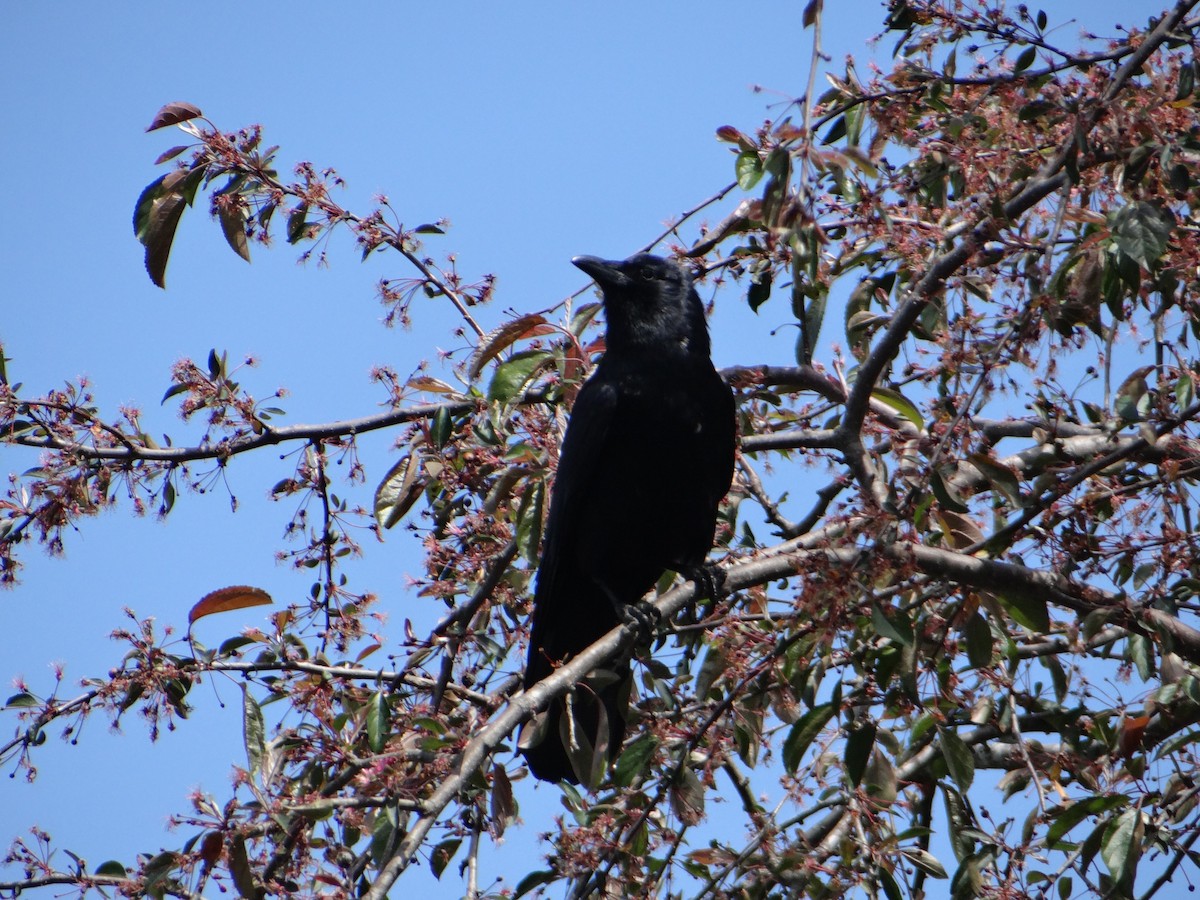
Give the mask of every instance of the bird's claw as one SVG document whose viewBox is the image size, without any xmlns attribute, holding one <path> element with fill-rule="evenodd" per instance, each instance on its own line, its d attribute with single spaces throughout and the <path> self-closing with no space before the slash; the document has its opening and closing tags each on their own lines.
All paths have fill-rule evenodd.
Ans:
<svg viewBox="0 0 1200 900">
<path fill-rule="evenodd" d="M 708 601 L 710 610 L 714 607 L 718 601 L 726 596 L 725 584 L 726 578 L 724 569 L 714 563 L 706 563 L 683 568 L 682 574 L 696 585 L 694 594 L 685 607 L 685 614 L 683 618 L 686 624 L 694 624 L 700 620 L 696 610 L 702 601 Z"/>
<path fill-rule="evenodd" d="M 697 584 L 696 599 L 707 599 L 716 602 L 724 598 L 727 593 L 725 588 L 726 576 L 725 569 L 714 563 L 706 563 L 694 568 L 685 574 Z"/>
<path fill-rule="evenodd" d="M 662 612 L 650 602 L 641 601 L 634 604 L 621 604 L 617 614 L 625 625 L 634 629 L 638 632 L 642 640 L 648 640 L 655 634 L 662 619 Z"/>
</svg>

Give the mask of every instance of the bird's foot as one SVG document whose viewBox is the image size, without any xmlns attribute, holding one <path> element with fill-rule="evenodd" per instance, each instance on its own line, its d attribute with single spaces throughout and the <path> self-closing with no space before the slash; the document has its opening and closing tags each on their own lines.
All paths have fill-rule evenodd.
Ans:
<svg viewBox="0 0 1200 900">
<path fill-rule="evenodd" d="M 683 573 L 697 584 L 697 599 L 707 599 L 715 602 L 724 598 L 727 593 L 725 589 L 726 577 L 725 571 L 721 566 L 714 563 L 705 563 Z"/>
<path fill-rule="evenodd" d="M 714 563 L 705 563 L 700 565 L 684 567 L 680 570 L 684 576 L 695 583 L 696 588 L 692 598 L 684 609 L 683 621 L 687 624 L 694 624 L 699 621 L 698 610 L 700 602 L 707 601 L 710 611 L 716 606 L 717 602 L 726 596 L 725 584 L 726 578 L 724 569 Z"/>
<path fill-rule="evenodd" d="M 617 605 L 617 614 L 621 621 L 627 626 L 634 629 L 638 632 L 640 640 L 647 641 L 654 636 L 662 619 L 661 611 L 650 602 L 640 601 L 633 604 L 621 603 Z"/>
</svg>

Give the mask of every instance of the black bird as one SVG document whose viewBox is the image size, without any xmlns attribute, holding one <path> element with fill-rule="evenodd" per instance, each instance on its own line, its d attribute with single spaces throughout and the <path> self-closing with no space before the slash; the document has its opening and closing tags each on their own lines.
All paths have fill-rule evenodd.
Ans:
<svg viewBox="0 0 1200 900">
<path fill-rule="evenodd" d="M 561 449 L 536 585 L 525 689 L 530 688 L 623 621 L 630 621 L 636 606 L 667 569 L 697 576 L 713 543 L 718 505 L 731 484 L 735 451 L 735 406 L 732 393 L 711 364 L 709 334 L 701 301 L 683 267 L 656 256 L 640 254 L 621 262 L 580 255 L 571 262 L 593 278 L 602 291 L 607 333 L 605 353 L 574 404 Z M 631 678 L 628 660 L 595 674 L 526 727 L 519 744 L 533 774 L 541 780 L 595 783 L 600 774 L 592 766 L 610 760 L 623 743 Z"/>
</svg>

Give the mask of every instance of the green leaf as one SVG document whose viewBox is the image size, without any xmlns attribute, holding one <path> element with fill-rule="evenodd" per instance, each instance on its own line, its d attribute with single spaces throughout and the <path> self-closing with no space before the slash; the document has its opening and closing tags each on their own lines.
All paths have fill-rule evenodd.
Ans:
<svg viewBox="0 0 1200 900">
<path fill-rule="evenodd" d="M 5 704 L 5 708 L 27 708 L 39 706 L 41 704 L 35 696 L 27 692 L 20 692 L 9 697 Z"/>
<path fill-rule="evenodd" d="M 824 144 L 832 144 L 846 135 L 847 131 L 847 121 L 844 115 L 838 118 L 830 127 L 822 140 Z"/>
<path fill-rule="evenodd" d="M 1154 647 L 1150 638 L 1142 634 L 1131 633 L 1127 639 L 1127 656 L 1134 664 L 1141 679 L 1148 680 L 1153 676 L 1154 664 Z"/>
<path fill-rule="evenodd" d="M 452 420 L 447 407 L 442 406 L 436 412 L 430 427 L 430 440 L 435 449 L 440 450 L 446 445 L 452 433 Z"/>
<path fill-rule="evenodd" d="M 764 170 L 784 182 L 790 177 L 791 167 L 791 155 L 789 149 L 783 146 L 777 146 L 769 152 L 764 165 Z"/>
<path fill-rule="evenodd" d="M 1101 856 L 1114 881 L 1120 883 L 1135 870 L 1142 848 L 1142 838 L 1144 834 L 1140 810 L 1135 807 L 1125 810 L 1109 824 L 1102 839 Z"/>
<path fill-rule="evenodd" d="M 946 833 L 956 858 L 960 863 L 970 857 L 974 851 L 976 842 L 969 832 L 975 823 L 969 808 L 961 794 L 951 786 L 941 785 L 947 816 L 947 826 Z"/>
<path fill-rule="evenodd" d="M 223 203 L 217 207 L 218 215 L 223 233 L 230 247 L 245 261 L 250 262 L 250 254 L 247 236 L 245 228 L 245 217 L 243 209 L 238 205 L 231 203 Z"/>
<path fill-rule="evenodd" d="M 1001 603 L 1016 622 L 1026 628 L 1036 633 L 1046 633 L 1050 628 L 1048 607 L 1044 599 L 1028 593 L 1005 593 L 997 596 Z"/>
<path fill-rule="evenodd" d="M 764 172 L 761 159 L 756 151 L 742 151 L 737 157 L 735 163 L 735 170 L 737 183 L 742 190 L 749 191 L 758 183 Z"/>
<path fill-rule="evenodd" d="M 414 451 L 396 462 L 376 489 L 374 501 L 374 514 L 377 522 L 385 529 L 389 529 L 399 522 L 423 494 L 427 481 L 421 455 Z"/>
<path fill-rule="evenodd" d="M 906 614 L 893 608 L 886 610 L 879 603 L 873 603 L 872 608 L 872 624 L 875 631 L 880 635 L 889 639 L 902 646 L 912 646 L 914 642 L 914 636 L 911 623 Z"/>
<path fill-rule="evenodd" d="M 969 508 L 951 488 L 946 482 L 939 471 L 935 469 L 929 470 L 930 486 L 934 496 L 943 510 L 962 514 L 969 513 Z"/>
<path fill-rule="evenodd" d="M 230 841 L 228 857 L 229 869 L 240 896 L 246 900 L 258 900 L 260 894 L 254 879 L 243 837 L 235 834 Z"/>
<path fill-rule="evenodd" d="M 222 642 L 218 648 L 217 655 L 219 657 L 229 656 L 241 648 L 254 643 L 253 639 L 245 635 L 237 635 Z"/>
<path fill-rule="evenodd" d="M 164 394 L 160 403 L 165 404 L 166 401 L 172 397 L 189 390 L 190 385 L 186 383 L 178 383 L 171 386 Z"/>
<path fill-rule="evenodd" d="M 1170 757 L 1183 748 L 1200 742 L 1200 730 L 1191 730 L 1170 739 L 1157 747 L 1154 754 L 1154 759 L 1164 759 Z"/>
<path fill-rule="evenodd" d="M 870 757 L 863 779 L 868 794 L 878 803 L 885 805 L 889 805 L 895 801 L 898 795 L 899 782 L 895 768 L 888 756 L 882 752 L 877 741 L 877 745 Z"/>
<path fill-rule="evenodd" d="M 461 845 L 461 839 L 453 838 L 439 843 L 433 850 L 430 857 L 430 864 L 431 870 L 435 876 L 439 880 L 446 867 L 453 858 Z"/>
<path fill-rule="evenodd" d="M 127 878 L 128 874 L 124 865 L 118 861 L 114 860 L 108 860 L 98 866 L 93 874 L 114 877 Z"/>
<path fill-rule="evenodd" d="M 207 364 L 209 377 L 215 381 L 225 376 L 226 370 L 227 352 L 219 354 L 213 347 L 208 354 Z"/>
<path fill-rule="evenodd" d="M 1015 507 L 1020 507 L 1022 503 L 1019 481 L 1014 471 L 1008 467 L 999 463 L 984 453 L 974 453 L 967 458 L 974 465 L 993 487 L 1003 493 Z"/>
<path fill-rule="evenodd" d="M 536 564 L 539 556 L 543 517 L 545 486 L 545 482 L 539 479 L 528 484 L 521 497 L 517 515 L 517 545 L 520 553 L 531 565 Z"/>
<path fill-rule="evenodd" d="M 1175 99 L 1177 102 L 1189 99 L 1195 90 L 1195 71 L 1191 65 L 1184 65 L 1180 67 L 1178 84 Z"/>
<path fill-rule="evenodd" d="M 990 627 L 984 617 L 977 610 L 964 625 L 963 632 L 965 637 L 968 659 L 972 668 L 981 668 L 990 666 L 993 660 L 993 638 Z"/>
<path fill-rule="evenodd" d="M 892 874 L 884 868 L 880 867 L 876 869 L 876 878 L 887 900 L 903 900 L 903 895 L 897 882 Z"/>
<path fill-rule="evenodd" d="M 390 711 L 382 689 L 373 692 L 367 707 L 366 721 L 368 744 L 373 752 L 379 753 L 384 750 L 389 735 Z"/>
<path fill-rule="evenodd" d="M 933 877 L 940 879 L 945 879 L 949 877 L 946 871 L 939 861 L 932 855 L 921 848 L 901 848 L 900 853 L 919 868 Z"/>
<path fill-rule="evenodd" d="M 1183 373 L 1176 382 L 1175 389 L 1176 401 L 1181 411 L 1192 405 L 1195 399 L 1195 383 L 1189 374 Z"/>
<path fill-rule="evenodd" d="M 874 748 L 877 729 L 876 723 L 870 722 L 861 722 L 857 728 L 853 729 L 847 737 L 844 755 L 847 775 L 852 786 L 858 787 L 862 780 L 871 752 Z"/>
<path fill-rule="evenodd" d="M 967 793 L 973 781 L 975 772 L 975 762 L 974 757 L 970 749 L 962 739 L 951 729 L 939 728 L 939 734 L 948 770 L 952 779 L 963 794 Z"/>
<path fill-rule="evenodd" d="M 1114 400 L 1114 410 L 1125 423 L 1141 421 L 1149 411 L 1150 397 L 1146 376 L 1153 371 L 1154 366 L 1144 366 L 1136 369 L 1125 378 L 1117 390 Z"/>
<path fill-rule="evenodd" d="M 872 390 L 871 396 L 894 410 L 900 415 L 912 423 L 920 430 L 925 429 L 923 418 L 916 406 L 899 392 L 888 388 L 877 387 Z"/>
<path fill-rule="evenodd" d="M 308 203 L 302 202 L 289 213 L 287 221 L 287 240 L 289 244 L 295 244 L 307 236 L 307 223 L 306 218 L 308 210 Z"/>
<path fill-rule="evenodd" d="M 638 775 L 644 774 L 659 745 L 659 740 L 652 734 L 648 732 L 642 735 L 621 752 L 615 761 L 613 779 L 615 784 L 622 787 L 628 787 Z"/>
<path fill-rule="evenodd" d="M 869 350 L 871 337 L 878 328 L 888 323 L 889 319 L 885 316 L 863 309 L 855 312 L 849 316 L 846 322 L 846 335 L 852 353 L 857 360 L 861 361 L 865 359 Z"/>
<path fill-rule="evenodd" d="M 703 819 L 705 806 L 705 794 L 704 787 L 695 773 L 687 766 L 680 770 L 678 778 L 672 785 L 669 792 L 669 800 L 672 813 L 682 822 L 687 825 L 695 825 Z"/>
<path fill-rule="evenodd" d="M 800 365 L 811 365 L 817 342 L 825 314 L 827 295 L 822 292 L 814 296 L 808 296 L 804 308 L 804 316 L 797 349 L 797 360 Z M 793 304 L 802 303 L 803 288 L 801 280 L 797 279 L 793 281 Z"/>
<path fill-rule="evenodd" d="M 516 398 L 533 379 L 542 366 L 551 360 L 551 352 L 544 350 L 530 350 L 517 353 L 498 366 L 488 389 L 487 397 L 489 401 L 506 403 Z"/>
<path fill-rule="evenodd" d="M 1035 60 L 1037 48 L 1031 45 L 1024 50 L 1018 57 L 1014 67 L 1014 74 L 1018 74 L 1029 68 Z"/>
<path fill-rule="evenodd" d="M 1087 818 L 1099 815 L 1127 804 L 1128 799 L 1120 795 L 1095 795 L 1049 811 L 1052 822 L 1046 834 L 1045 845 L 1054 850 L 1063 836 L 1075 825 Z"/>
<path fill-rule="evenodd" d="M 1113 243 L 1123 253 L 1146 268 L 1151 268 L 1165 252 L 1171 235 L 1175 227 L 1175 218 L 1170 212 L 1151 202 L 1139 201 L 1127 204 L 1109 215 Z"/>
<path fill-rule="evenodd" d="M 387 855 L 395 827 L 386 814 L 376 817 L 374 824 L 368 849 L 372 860 L 378 867 L 382 867 L 387 861 Z"/>
<path fill-rule="evenodd" d="M 248 762 L 251 773 L 259 773 L 265 751 L 265 727 L 261 709 L 244 684 L 243 687 L 243 733 Z"/>
<path fill-rule="evenodd" d="M 1168 176 L 1171 187 L 1177 194 L 1185 194 L 1190 191 L 1192 184 L 1191 173 L 1187 165 L 1181 164 L 1175 164 L 1170 169 Z"/>
<path fill-rule="evenodd" d="M 1021 107 L 1018 113 L 1018 121 L 1023 122 L 1027 122 L 1035 120 L 1044 116 L 1051 111 L 1057 108 L 1055 104 L 1047 100 L 1035 98 Z"/>
<path fill-rule="evenodd" d="M 538 887 L 547 884 L 554 882 L 558 877 L 555 872 L 548 870 L 538 870 L 530 873 L 523 878 L 518 884 L 514 896 L 514 900 L 516 900 Z"/>
<path fill-rule="evenodd" d="M 694 689 L 697 699 L 706 699 L 714 683 L 728 668 L 728 659 L 721 645 L 713 644 L 707 651 L 703 662 L 695 678 Z"/>
<path fill-rule="evenodd" d="M 950 889 L 952 900 L 968 900 L 982 895 L 984 882 L 982 870 L 994 861 L 994 851 L 989 848 L 979 853 L 971 854 L 962 860 L 951 882 Z"/>
<path fill-rule="evenodd" d="M 813 708 L 801 717 L 791 728 L 783 745 L 783 760 L 786 771 L 790 774 L 795 772 L 799 766 L 808 747 L 824 729 L 838 710 L 833 703 L 826 703 Z"/>
<path fill-rule="evenodd" d="M 769 299 L 771 293 L 773 280 L 773 272 L 768 268 L 758 277 L 751 280 L 747 295 L 747 301 L 751 310 L 755 312 Z"/>
<path fill-rule="evenodd" d="M 760 708 L 760 704 L 756 702 L 742 707 L 741 717 L 735 726 L 734 732 L 735 746 L 739 757 L 752 769 L 757 767 L 758 757 L 761 749 L 766 706 Z M 794 717 L 784 720 L 789 723 L 794 721 Z M 785 714 L 789 714 L 791 710 L 785 710 Z"/>
</svg>

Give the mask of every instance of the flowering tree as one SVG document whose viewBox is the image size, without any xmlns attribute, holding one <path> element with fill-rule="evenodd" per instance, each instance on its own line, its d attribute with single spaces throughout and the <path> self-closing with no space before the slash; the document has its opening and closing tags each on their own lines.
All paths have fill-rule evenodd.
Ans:
<svg viewBox="0 0 1200 900">
<path fill-rule="evenodd" d="M 1152 896 L 1171 878 L 1197 875 L 1200 709 L 1198 364 L 1189 345 L 1200 338 L 1196 14 L 1187 0 L 1111 40 L 1066 45 L 1047 13 L 990 3 L 893 0 L 885 28 L 895 47 L 891 72 L 825 72 L 831 88 L 819 96 L 821 2 L 812 0 L 804 17 L 816 36 L 808 93 L 760 129 L 719 128 L 737 177 L 646 245 L 690 259 L 713 303 L 789 304 L 796 324 L 796 366 L 739 365 L 722 372 L 738 393 L 741 453 L 715 548 L 725 590 L 699 603 L 694 585 L 665 575 L 655 600 L 664 624 L 652 647 L 619 628 L 525 694 L 519 690 L 532 575 L 564 417 L 602 347 L 591 296 L 483 325 L 494 284 L 436 263 L 421 243 L 439 224 L 408 226 L 390 204 L 360 215 L 335 202 L 336 173 L 304 163 L 283 179 L 258 127 L 226 134 L 186 102 L 162 108 L 150 128 L 179 127 L 189 140 L 158 157 L 172 167 L 137 199 L 135 225 L 151 279 L 161 285 L 179 217 L 202 194 L 237 254 L 276 235 L 321 254 L 330 231 L 349 229 L 364 255 L 391 254 L 405 274 L 379 283 L 389 320 L 420 330 L 411 302 L 422 293 L 455 308 L 466 350 L 410 378 L 377 369 L 391 405 L 375 416 L 308 426 L 278 425 L 278 410 L 243 391 L 223 354 L 176 366 L 166 398 L 207 427 L 200 442 L 162 447 L 145 434 L 133 410 L 106 419 L 82 385 L 26 397 L 0 373 L 0 440 L 44 451 L 41 468 L 12 480 L 0 507 L 0 574 L 15 585 L 22 542 L 62 546 L 64 530 L 126 497 L 163 516 L 211 472 L 266 448 L 299 447 L 272 493 L 293 502 L 291 560 L 314 575 L 310 589 L 255 629 L 210 648 L 162 634 L 147 620 L 126 625 L 124 660 L 69 701 L 24 685 L 3 708 L 14 728 L 0 755 L 27 769 L 54 724 L 141 710 L 153 727 L 186 715 L 195 687 L 220 672 L 243 676 L 246 762 L 226 798 L 200 796 L 176 818 L 187 838 L 176 849 L 92 867 L 55 864 L 47 837 L 15 839 L 2 892 L 53 886 L 190 897 L 212 892 L 384 897 L 416 862 L 459 873 L 478 896 L 478 848 L 513 824 L 526 774 L 514 749 L 518 727 L 608 661 L 632 653 L 639 680 L 626 744 L 612 768 L 581 789 L 561 787 L 570 817 L 527 825 L 549 831 L 545 864 L 515 872 L 519 895 L 562 881 L 573 895 L 835 896 L 857 887 L 876 897 L 926 896 L 941 878 L 952 896 Z M 445 607 L 427 632 L 381 633 L 375 596 L 351 592 L 339 569 L 365 527 L 418 532 L 426 556 L 418 592 Z M 365 471 L 355 455 L 358 436 L 384 428 L 397 436 L 391 471 Z M 191 619 L 271 600 L 259 588 L 217 590 L 193 607 Z M 739 822 L 705 815 L 717 798 L 741 810 Z M 287 706 L 277 730 L 264 727 L 265 703 Z M 398 650 L 392 665 L 371 665 L 380 644 Z M 823 360 L 818 335 L 845 332 Z M 329 474 L 336 461 L 348 462 L 348 485 Z M 825 321 L 829 301 L 846 309 L 842 322 Z M 700 214 L 729 212 L 706 228 Z"/>
</svg>

